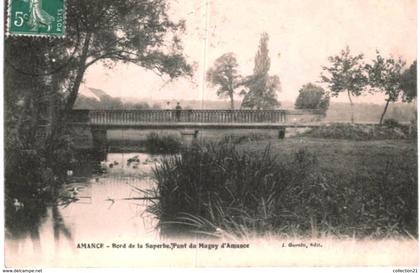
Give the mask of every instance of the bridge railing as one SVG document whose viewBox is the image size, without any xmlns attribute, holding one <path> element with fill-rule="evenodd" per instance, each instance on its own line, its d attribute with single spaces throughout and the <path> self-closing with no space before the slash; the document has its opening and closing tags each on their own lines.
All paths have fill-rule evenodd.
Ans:
<svg viewBox="0 0 420 273">
<path fill-rule="evenodd" d="M 74 114 L 72 120 L 74 122 L 87 122 L 93 125 L 111 125 L 115 124 L 122 125 L 131 125 L 149 123 L 172 123 L 176 122 L 185 123 L 284 123 L 288 121 L 288 116 L 293 115 L 307 115 L 309 110 L 73 110 Z M 310 111 L 309 114 L 315 115 L 320 114 L 316 111 Z"/>
<path fill-rule="evenodd" d="M 89 119 L 92 124 L 122 124 L 145 123 L 167 123 L 174 122 L 197 123 L 277 123 L 286 121 L 286 112 L 282 110 L 178 110 L 109 110 L 101 111 L 99 110 L 89 111 Z"/>
</svg>

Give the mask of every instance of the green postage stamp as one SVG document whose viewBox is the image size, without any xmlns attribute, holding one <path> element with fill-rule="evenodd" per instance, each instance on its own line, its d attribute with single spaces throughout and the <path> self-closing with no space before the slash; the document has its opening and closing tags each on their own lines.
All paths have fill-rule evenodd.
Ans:
<svg viewBox="0 0 420 273">
<path fill-rule="evenodd" d="M 8 34 L 14 36 L 33 36 L 56 37 L 65 37 L 65 0 L 9 0 L 8 19 Z"/>
</svg>

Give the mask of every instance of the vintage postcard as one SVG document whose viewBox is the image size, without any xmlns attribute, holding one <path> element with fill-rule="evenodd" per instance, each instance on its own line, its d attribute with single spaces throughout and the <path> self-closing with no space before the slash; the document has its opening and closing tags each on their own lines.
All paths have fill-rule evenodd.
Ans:
<svg viewBox="0 0 420 273">
<path fill-rule="evenodd" d="M 146 0 L 6 0 L 4 4 L 3 106 L 4 202 L 4 267 L 8 268 L 169 267 L 387 267 L 396 272 L 417 272 L 419 263 L 418 220 L 417 75 L 417 4 L 415 0 Z"/>
</svg>

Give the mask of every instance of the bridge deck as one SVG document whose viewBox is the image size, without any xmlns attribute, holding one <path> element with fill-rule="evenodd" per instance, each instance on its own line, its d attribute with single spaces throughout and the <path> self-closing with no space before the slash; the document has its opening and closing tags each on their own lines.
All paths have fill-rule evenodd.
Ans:
<svg viewBox="0 0 420 273">
<path fill-rule="evenodd" d="M 321 122 L 295 123 L 236 123 L 209 123 L 173 122 L 147 123 L 147 122 L 131 124 L 111 123 L 104 124 L 98 123 L 97 124 L 93 123 L 74 122 L 70 124 L 73 126 L 98 128 L 109 129 L 271 129 L 294 128 L 312 128 L 319 127 L 324 125 L 328 125 L 328 123 Z M 364 125 L 368 125 L 367 123 Z"/>
</svg>

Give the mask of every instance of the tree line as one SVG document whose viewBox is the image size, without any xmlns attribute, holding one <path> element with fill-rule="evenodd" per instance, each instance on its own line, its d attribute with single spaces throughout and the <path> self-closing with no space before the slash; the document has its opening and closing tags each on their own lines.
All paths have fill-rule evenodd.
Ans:
<svg viewBox="0 0 420 273">
<path fill-rule="evenodd" d="M 382 124 L 390 102 L 391 103 L 400 100 L 404 102 L 411 102 L 417 95 L 417 69 L 416 60 L 406 69 L 404 69 L 405 62 L 401 57 L 397 58 L 392 56 L 384 57 L 376 50 L 376 57 L 368 63 L 364 62 L 364 54 L 352 55 L 348 46 L 337 55 L 329 57 L 329 66 L 322 67 L 323 71 L 321 75 L 322 82 L 328 84 L 332 96 L 337 96 L 341 93 L 347 94 L 351 107 L 351 122 L 354 122 L 353 102 L 352 98 L 367 93 L 381 93 L 385 95 L 385 106 L 378 123 Z"/>
<path fill-rule="evenodd" d="M 347 94 L 351 108 L 351 122 L 354 123 L 353 98 L 368 93 L 383 93 L 385 97 L 385 105 L 379 121 L 381 125 L 390 103 L 395 102 L 400 99 L 404 102 L 411 102 L 417 95 L 416 60 L 411 64 L 409 68 L 405 69 L 405 62 L 402 58 L 384 57 L 377 50 L 376 57 L 369 63 L 365 63 L 363 53 L 353 56 L 348 46 L 337 55 L 328 58 L 329 65 L 322 67 L 321 82 L 327 84 L 329 91 L 325 91 L 321 86 L 311 83 L 303 84 L 295 103 L 295 109 L 319 109 L 325 112 L 328 108 L 330 101 L 330 96 L 336 97 L 342 93 Z M 234 110 L 234 96 L 238 94 L 243 96 L 241 108 L 256 109 L 271 109 L 281 106 L 277 98 L 277 92 L 282 91 L 279 76 L 269 76 L 270 60 L 268 53 L 268 43 L 269 37 L 267 33 L 262 33 L 259 46 L 254 62 L 254 70 L 252 75 L 246 76 L 240 75 L 238 70 L 239 66 L 234 52 L 226 53 L 216 59 L 212 68 L 207 71 L 207 79 L 212 87 L 217 87 L 217 95 L 221 97 L 229 97 L 231 109 Z"/>
</svg>

